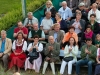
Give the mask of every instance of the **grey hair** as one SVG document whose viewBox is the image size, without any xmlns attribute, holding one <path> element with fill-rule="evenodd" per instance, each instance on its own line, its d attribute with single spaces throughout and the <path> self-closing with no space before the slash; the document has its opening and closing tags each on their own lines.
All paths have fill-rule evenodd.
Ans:
<svg viewBox="0 0 100 75">
<path fill-rule="evenodd" d="M 56 13 L 57 16 L 61 18 L 61 15 L 58 13 Z"/>
<path fill-rule="evenodd" d="M 32 12 L 28 12 L 27 15 L 32 15 L 33 17 L 33 13 Z"/>
<path fill-rule="evenodd" d="M 50 13 L 52 13 L 50 11 L 46 11 L 45 14 Z"/>
<path fill-rule="evenodd" d="M 2 30 L 1 33 L 5 33 L 6 35 L 6 31 L 4 30 Z"/>
<path fill-rule="evenodd" d="M 63 1 L 62 4 L 65 3 L 63 4 L 67 4 L 67 2 L 65 1 Z"/>
</svg>

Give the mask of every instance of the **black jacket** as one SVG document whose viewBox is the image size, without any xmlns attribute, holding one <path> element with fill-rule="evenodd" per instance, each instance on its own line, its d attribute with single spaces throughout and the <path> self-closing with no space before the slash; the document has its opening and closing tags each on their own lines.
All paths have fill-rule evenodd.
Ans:
<svg viewBox="0 0 100 75">
<path fill-rule="evenodd" d="M 54 18 L 55 18 L 56 11 L 55 7 L 52 7 L 51 11 L 50 9 L 51 13 L 51 17 Z M 45 13 L 47 9 L 46 7 L 44 10 L 44 15 L 45 17 Z"/>
<path fill-rule="evenodd" d="M 99 34 L 100 29 L 99 25 L 96 21 L 94 24 L 94 27 L 93 32 L 97 34 L 98 32 Z M 88 21 L 86 24 L 86 28 L 89 24 L 90 25 L 92 24 Z"/>
</svg>

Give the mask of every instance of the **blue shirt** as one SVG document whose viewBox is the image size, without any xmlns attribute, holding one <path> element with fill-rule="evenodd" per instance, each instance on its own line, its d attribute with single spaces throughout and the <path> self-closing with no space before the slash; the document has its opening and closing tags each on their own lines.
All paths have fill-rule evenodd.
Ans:
<svg viewBox="0 0 100 75">
<path fill-rule="evenodd" d="M 0 52 L 1 53 L 3 53 L 5 50 L 5 42 L 7 41 L 3 40 L 5 41 L 2 41 Z"/>
<path fill-rule="evenodd" d="M 54 39 L 56 43 L 57 41 L 57 33 L 55 31 L 54 35 Z"/>
<path fill-rule="evenodd" d="M 72 13 L 71 9 L 68 7 L 67 6 L 65 10 L 64 11 L 63 7 L 61 7 L 58 12 L 61 16 L 62 19 L 65 20 L 72 17 L 73 16 Z"/>
</svg>

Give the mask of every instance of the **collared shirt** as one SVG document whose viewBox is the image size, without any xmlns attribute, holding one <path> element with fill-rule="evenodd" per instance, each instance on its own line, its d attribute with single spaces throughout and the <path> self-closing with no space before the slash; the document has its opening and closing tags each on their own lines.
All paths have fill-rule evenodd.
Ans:
<svg viewBox="0 0 100 75">
<path fill-rule="evenodd" d="M 80 22 L 79 21 L 77 22 L 75 18 L 75 21 L 72 25 L 74 26 L 75 24 L 75 31 L 77 34 L 81 32 L 80 28 L 79 30 Z"/>
<path fill-rule="evenodd" d="M 42 31 L 41 38 L 45 38 L 45 35 L 44 31 Z M 29 38 L 33 37 L 32 36 L 31 32 L 30 30 L 28 37 Z M 36 30 L 36 32 L 37 32 L 37 31 Z"/>
<path fill-rule="evenodd" d="M 5 50 L 5 42 L 7 41 L 3 40 L 1 46 L 0 53 L 3 53 Z"/>
<path fill-rule="evenodd" d="M 64 20 L 72 17 L 72 12 L 70 8 L 68 7 L 67 6 L 65 10 L 64 11 L 63 7 L 61 7 L 58 12 L 61 16 L 62 19 Z"/>
<path fill-rule="evenodd" d="M 27 18 L 26 18 L 24 22 L 24 26 L 27 25 L 27 23 L 29 24 L 31 24 L 38 23 L 38 19 L 34 17 L 33 16 L 32 21 L 30 20 Z M 29 22 L 29 23 L 28 22 L 28 20 L 29 20 Z"/>
<path fill-rule="evenodd" d="M 56 43 L 57 41 L 57 35 L 58 35 L 56 31 L 54 34 L 54 39 Z"/>
</svg>

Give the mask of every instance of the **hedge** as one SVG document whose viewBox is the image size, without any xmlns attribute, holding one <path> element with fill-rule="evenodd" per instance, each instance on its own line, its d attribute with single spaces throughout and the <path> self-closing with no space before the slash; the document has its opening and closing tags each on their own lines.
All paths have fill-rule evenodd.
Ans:
<svg viewBox="0 0 100 75">
<path fill-rule="evenodd" d="M 18 20 L 22 20 L 23 19 L 22 14 L 21 6 L 19 9 L 15 9 L 9 12 L 3 17 L 0 19 L 0 32 L 3 28 L 3 30 L 7 30 L 8 29 L 12 26 L 15 25 Z M 28 12 L 31 11 L 33 12 L 34 11 L 47 1 L 48 0 L 36 0 L 32 1 L 27 7 L 27 10 Z"/>
</svg>

